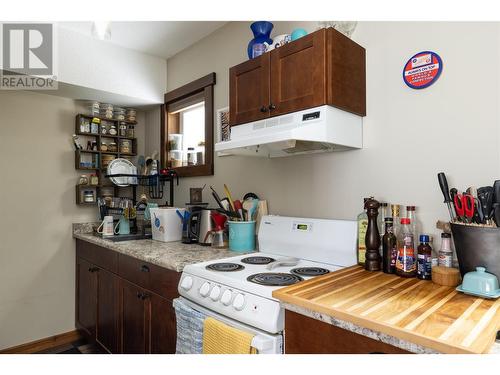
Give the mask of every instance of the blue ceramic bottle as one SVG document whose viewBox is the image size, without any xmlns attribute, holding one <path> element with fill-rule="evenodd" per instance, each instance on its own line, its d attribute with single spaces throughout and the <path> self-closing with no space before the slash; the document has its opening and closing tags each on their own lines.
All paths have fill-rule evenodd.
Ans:
<svg viewBox="0 0 500 375">
<path fill-rule="evenodd" d="M 271 22 L 265 21 L 259 21 L 252 23 L 250 27 L 255 37 L 249 42 L 247 51 L 249 59 L 252 59 L 253 55 L 252 53 L 253 45 L 257 43 L 265 43 L 272 44 L 272 39 L 270 38 L 270 34 L 274 26 Z"/>
</svg>

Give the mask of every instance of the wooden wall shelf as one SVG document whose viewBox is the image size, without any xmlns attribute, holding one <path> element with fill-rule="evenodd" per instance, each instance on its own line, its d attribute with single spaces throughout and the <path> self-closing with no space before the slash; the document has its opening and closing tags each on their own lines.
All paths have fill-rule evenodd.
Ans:
<svg viewBox="0 0 500 375">
<path fill-rule="evenodd" d="M 100 122 L 97 127 L 97 133 L 85 132 L 81 131 L 80 126 L 82 119 L 87 119 L 91 122 L 95 118 L 111 123 L 116 126 L 117 131 L 119 131 L 119 125 L 124 124 L 134 126 L 138 123 L 124 120 L 109 119 L 96 116 L 92 116 L 84 114 L 77 114 L 75 120 L 75 134 L 81 137 L 90 137 L 93 141 L 97 143 L 97 150 L 88 150 L 84 149 L 75 151 L 75 170 L 92 172 L 98 176 L 99 180 L 99 185 L 76 185 L 76 204 L 84 206 L 91 206 L 97 204 L 97 199 L 100 195 L 100 190 L 104 188 L 113 188 L 116 196 L 119 192 L 119 188 L 105 181 L 106 167 L 102 167 L 102 155 L 111 155 L 117 158 L 129 158 L 137 156 L 137 138 L 133 137 L 107 134 L 101 134 L 102 130 Z M 89 203 L 83 201 L 83 190 L 95 190 L 95 202 Z M 100 149 L 102 142 L 115 142 L 117 145 L 117 151 L 102 151 Z M 124 140 L 129 140 L 131 144 L 130 147 L 133 152 L 129 153 L 124 153 L 120 152 L 120 142 Z M 84 154 L 86 158 L 92 158 L 92 167 L 80 165 Z M 80 140 L 81 145 L 86 148 L 87 142 Z"/>
</svg>

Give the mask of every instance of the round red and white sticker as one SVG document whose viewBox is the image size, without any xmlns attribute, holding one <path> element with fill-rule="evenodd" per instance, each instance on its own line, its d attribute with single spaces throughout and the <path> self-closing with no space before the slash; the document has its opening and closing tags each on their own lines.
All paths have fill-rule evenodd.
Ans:
<svg viewBox="0 0 500 375">
<path fill-rule="evenodd" d="M 403 71 L 403 80 L 410 88 L 417 89 L 423 89 L 433 84 L 439 77 L 442 71 L 443 64 L 439 55 L 431 51 L 424 51 L 416 54 L 409 59 L 405 65 Z"/>
</svg>

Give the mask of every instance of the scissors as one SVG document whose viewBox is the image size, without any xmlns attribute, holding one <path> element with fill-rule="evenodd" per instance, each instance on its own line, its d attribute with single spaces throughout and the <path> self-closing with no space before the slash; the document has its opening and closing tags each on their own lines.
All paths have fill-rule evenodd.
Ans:
<svg viewBox="0 0 500 375">
<path fill-rule="evenodd" d="M 463 223 L 471 223 L 474 215 L 474 210 L 475 202 L 474 197 L 470 194 L 464 193 L 460 194 L 461 193 L 454 195 L 454 204 L 456 213 Z"/>
</svg>

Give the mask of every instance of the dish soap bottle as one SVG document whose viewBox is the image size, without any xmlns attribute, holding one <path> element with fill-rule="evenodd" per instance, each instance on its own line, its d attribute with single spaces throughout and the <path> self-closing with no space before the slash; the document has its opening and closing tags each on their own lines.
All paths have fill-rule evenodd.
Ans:
<svg viewBox="0 0 500 375">
<path fill-rule="evenodd" d="M 398 253 L 396 261 L 396 275 L 403 277 L 414 277 L 417 271 L 416 262 L 415 250 L 414 243 L 414 235 L 411 230 L 410 225 L 410 220 L 407 218 L 402 218 L 401 221 L 401 225 L 400 232 L 397 237 L 398 249 Z"/>
<path fill-rule="evenodd" d="M 358 234 L 357 245 L 357 261 L 359 265 L 364 265 L 365 263 L 366 248 L 365 244 L 365 240 L 368 223 L 368 218 L 367 214 L 364 209 L 357 217 L 357 230 Z M 364 198 L 364 203 L 365 203 L 373 197 L 368 198 Z"/>
</svg>

